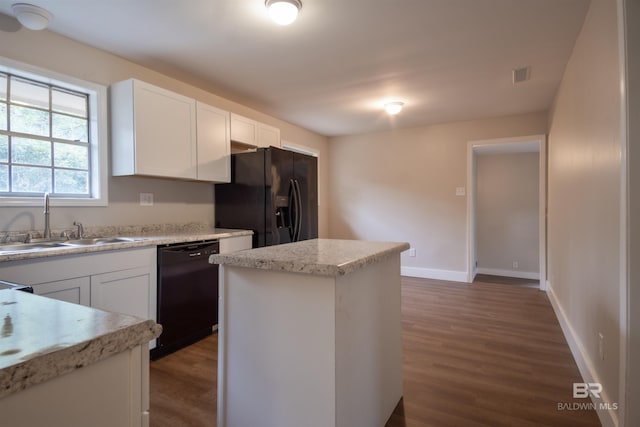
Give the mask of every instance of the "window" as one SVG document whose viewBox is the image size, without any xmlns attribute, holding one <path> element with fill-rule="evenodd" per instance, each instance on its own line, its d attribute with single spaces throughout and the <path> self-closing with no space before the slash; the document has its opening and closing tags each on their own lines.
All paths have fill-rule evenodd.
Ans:
<svg viewBox="0 0 640 427">
<path fill-rule="evenodd" d="M 106 92 L 104 87 L 40 70 L 34 72 L 32 67 L 3 66 L 4 59 L 0 64 L 0 205 L 41 205 L 43 193 L 50 193 L 52 204 L 73 206 L 94 205 L 106 205 L 106 121 L 105 114 Z"/>
</svg>

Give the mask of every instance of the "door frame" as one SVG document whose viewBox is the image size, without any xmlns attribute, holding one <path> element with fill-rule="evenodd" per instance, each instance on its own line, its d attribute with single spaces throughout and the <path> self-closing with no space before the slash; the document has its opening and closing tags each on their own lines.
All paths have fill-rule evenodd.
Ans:
<svg viewBox="0 0 640 427">
<path fill-rule="evenodd" d="M 532 147 L 536 147 L 539 154 L 539 252 L 540 290 L 547 290 L 546 279 L 547 275 L 546 242 L 547 187 L 546 178 L 546 165 L 547 161 L 546 144 L 546 135 L 531 135 L 520 137 L 491 139 L 470 141 L 467 144 L 467 217 L 466 238 L 467 260 L 467 282 L 472 283 L 477 272 L 476 261 L 477 257 L 476 244 L 476 206 L 477 156 L 479 152 L 503 153 L 531 151 Z"/>
</svg>

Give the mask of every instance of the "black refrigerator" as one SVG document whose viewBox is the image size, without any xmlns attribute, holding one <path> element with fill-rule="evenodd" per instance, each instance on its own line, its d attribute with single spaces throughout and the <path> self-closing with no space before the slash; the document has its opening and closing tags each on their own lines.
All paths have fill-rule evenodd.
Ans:
<svg viewBox="0 0 640 427">
<path fill-rule="evenodd" d="M 221 228 L 249 229 L 253 231 L 253 248 L 318 238 L 318 229 L 317 158 L 312 156 L 273 147 L 269 147 L 250 152 L 233 154 L 231 158 L 231 184 L 215 184 L 215 226 Z"/>
</svg>

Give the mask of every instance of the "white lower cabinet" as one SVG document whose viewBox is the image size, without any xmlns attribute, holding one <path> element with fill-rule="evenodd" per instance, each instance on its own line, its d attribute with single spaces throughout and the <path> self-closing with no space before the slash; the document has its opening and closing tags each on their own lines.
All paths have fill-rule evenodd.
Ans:
<svg viewBox="0 0 640 427">
<path fill-rule="evenodd" d="M 69 302 L 86 306 L 90 306 L 90 277 L 78 277 L 69 279 L 62 280 L 38 284 L 39 285 L 33 287 L 35 294 L 40 295 L 59 300 Z"/>
<path fill-rule="evenodd" d="M 46 381 L 0 399 L 1 426 L 22 427 L 44 426 L 51 427 L 87 426 L 96 427 L 149 427 L 149 351 L 139 345 L 108 358 Z"/>
<path fill-rule="evenodd" d="M 90 276 L 90 306 L 98 309 L 136 316 L 142 318 L 148 318 L 150 313 L 151 273 L 147 267 L 133 269 L 113 272 Z"/>
<path fill-rule="evenodd" d="M 142 318 L 156 320 L 157 271 L 157 248 L 154 246 L 150 247 L 97 252 L 77 255 L 65 255 L 27 260 L 0 262 L 0 278 L 12 282 L 32 286 L 35 294 L 109 311 L 136 316 Z M 155 348 L 155 339 L 150 345 Z"/>
</svg>

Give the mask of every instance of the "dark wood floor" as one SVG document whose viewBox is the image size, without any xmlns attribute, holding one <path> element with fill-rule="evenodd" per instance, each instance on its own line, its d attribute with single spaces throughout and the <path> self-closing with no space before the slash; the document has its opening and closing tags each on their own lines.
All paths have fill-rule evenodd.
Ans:
<svg viewBox="0 0 640 427">
<path fill-rule="evenodd" d="M 424 279 L 402 278 L 403 354 L 404 398 L 385 427 L 546 426 L 601 426 L 594 411 L 576 410 L 558 410 L 558 403 L 581 402 L 572 398 L 572 383 L 582 381 L 546 294 L 521 282 L 482 276 L 473 285 Z M 217 335 L 208 338 L 151 364 L 151 427 L 178 426 L 216 426 Z"/>
</svg>

